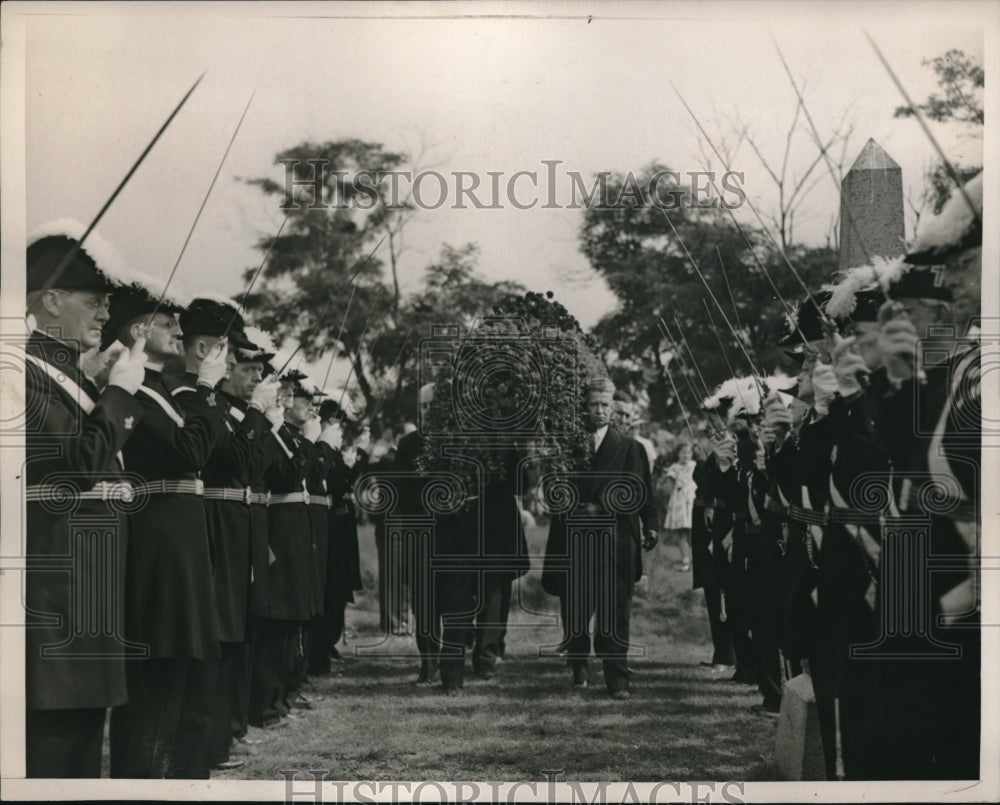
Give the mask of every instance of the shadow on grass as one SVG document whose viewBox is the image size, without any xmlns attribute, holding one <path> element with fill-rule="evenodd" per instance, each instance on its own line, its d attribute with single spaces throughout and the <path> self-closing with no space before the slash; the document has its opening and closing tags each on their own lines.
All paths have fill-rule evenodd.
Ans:
<svg viewBox="0 0 1000 805">
<path fill-rule="evenodd" d="M 332 675 L 313 679 L 307 694 L 321 697 L 285 729 L 250 731 L 261 743 L 238 749 L 244 768 L 212 775 L 222 779 L 283 779 L 281 769 L 325 769 L 333 780 L 545 780 L 544 771 L 561 770 L 561 779 L 582 781 L 739 780 L 777 780 L 772 757 L 776 723 L 750 710 L 761 699 L 755 688 L 725 680 L 698 663 L 711 655 L 706 613 L 700 591 L 690 590 L 690 576 L 658 566 L 656 590 L 637 589 L 632 610 L 632 640 L 643 647 L 645 656 L 632 658 L 632 699 L 621 703 L 607 696 L 599 661 L 591 661 L 591 688 L 574 692 L 564 660 L 538 657 L 539 646 L 556 644 L 561 636 L 556 599 L 541 590 L 537 566 L 516 584 L 507 639 L 507 657 L 492 681 L 480 681 L 468 669 L 463 693 L 445 696 L 439 686 L 413 685 L 420 666 L 412 639 L 396 637 L 383 641 L 378 629 L 378 604 L 374 589 L 376 560 L 372 530 L 368 525 L 360 530 L 364 577 L 370 586 L 348 610 L 348 645 L 340 647 L 347 660 L 335 664 Z M 534 557 L 540 557 L 546 536 L 540 527 L 527 534 Z M 353 656 L 355 651 L 393 653 L 398 657 Z"/>
</svg>

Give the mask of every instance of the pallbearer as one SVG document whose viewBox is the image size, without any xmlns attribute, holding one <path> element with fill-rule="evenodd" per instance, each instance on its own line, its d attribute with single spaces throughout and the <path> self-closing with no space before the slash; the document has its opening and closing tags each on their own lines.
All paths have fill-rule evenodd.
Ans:
<svg viewBox="0 0 1000 805">
<path fill-rule="evenodd" d="M 25 346 L 26 448 L 26 631 L 25 657 L 27 777 L 99 777 L 106 708 L 126 702 L 125 656 L 140 654 L 141 647 L 127 644 L 123 636 L 123 600 L 128 510 L 132 489 L 125 481 L 120 453 L 143 417 L 143 407 L 133 396 L 143 380 L 143 339 L 137 339 L 134 350 L 123 352 L 112 366 L 103 392 L 80 370 L 80 353 L 99 346 L 108 317 L 108 293 L 130 277 L 108 246 L 93 232 L 50 290 L 41 288 L 85 230 L 68 219 L 45 227 L 30 241 L 27 252 L 26 306 L 34 327 Z M 69 564 L 48 570 L 32 570 L 33 563 L 63 559 Z M 83 607 L 74 606 L 74 595 L 84 597 Z M 74 530 L 76 519 L 90 525 Z M 68 491 L 73 505 L 65 505 Z"/>
<path fill-rule="evenodd" d="M 111 772 L 114 777 L 208 778 L 207 742 L 211 717 L 211 697 L 215 685 L 220 651 L 202 481 L 199 475 L 226 429 L 213 389 L 225 373 L 225 350 L 214 346 L 192 368 L 196 373 L 196 385 L 189 408 L 183 412 L 162 380 L 163 363 L 182 354 L 181 331 L 176 314 L 184 309 L 180 298 L 165 295 L 164 289 L 152 278 L 139 277 L 133 286 L 114 292 L 103 344 L 108 347 L 115 338 L 132 348 L 147 330 L 145 378 L 137 396 L 143 407 L 143 417 L 132 425 L 134 433 L 124 449 L 126 465 L 144 480 L 137 488 L 137 500 L 145 504 L 131 517 L 126 597 L 128 637 L 149 645 L 149 659 L 129 664 L 129 703 L 114 710 L 111 721 Z"/>
</svg>

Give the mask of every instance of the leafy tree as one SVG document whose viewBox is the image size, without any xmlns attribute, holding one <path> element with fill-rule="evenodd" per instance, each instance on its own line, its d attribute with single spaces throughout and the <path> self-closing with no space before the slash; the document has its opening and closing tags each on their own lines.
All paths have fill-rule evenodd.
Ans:
<svg viewBox="0 0 1000 805">
<path fill-rule="evenodd" d="M 370 344 L 370 367 L 381 379 L 377 396 L 382 400 L 371 413 L 380 413 L 384 422 L 415 420 L 417 387 L 420 382 L 420 342 L 432 334 L 432 328 L 439 325 L 457 325 L 468 328 L 507 295 L 524 293 L 524 289 L 517 282 L 488 282 L 477 273 L 479 248 L 470 242 L 459 249 L 444 243 L 439 260 L 425 269 L 423 289 L 403 299 L 398 312 L 396 326 L 384 329 Z"/>
<path fill-rule="evenodd" d="M 941 56 L 922 62 L 924 66 L 930 66 L 936 74 L 941 93 L 932 93 L 923 104 L 916 104 L 916 109 L 907 105 L 897 107 L 894 114 L 898 118 L 915 116 L 917 109 L 927 119 L 941 123 L 961 124 L 968 127 L 979 137 L 978 128 L 984 126 L 984 69 L 960 49 L 951 49 Z M 925 177 L 927 185 L 921 205 L 917 209 L 918 217 L 922 203 L 929 203 L 933 212 L 938 213 L 948 198 L 955 185 L 955 179 L 944 164 L 937 162 L 929 168 Z M 964 183 L 980 172 L 983 166 L 953 164 L 958 180 Z"/>
<path fill-rule="evenodd" d="M 372 192 L 361 191 L 355 177 L 360 170 L 375 175 L 395 169 L 405 161 L 405 155 L 387 151 L 381 145 L 353 139 L 320 143 L 304 143 L 279 153 L 275 160 L 300 184 L 293 185 L 294 195 L 289 199 L 287 183 L 264 177 L 246 181 L 268 195 L 278 198 L 287 215 L 279 234 L 262 236 L 257 246 L 267 256 L 261 275 L 245 304 L 260 325 L 274 333 L 278 339 L 293 338 L 300 340 L 302 358 L 312 360 L 331 351 L 352 363 L 357 383 L 369 405 L 373 398 L 366 357 L 371 338 L 391 324 L 392 308 L 384 303 L 394 295 L 383 281 L 383 264 L 378 253 L 379 231 L 393 211 L 387 202 L 387 184 L 371 182 Z M 257 268 L 248 268 L 244 276 L 249 283 Z"/>
<path fill-rule="evenodd" d="M 777 341 L 785 327 L 782 304 L 765 277 L 765 270 L 789 305 L 805 296 L 801 286 L 770 239 L 759 230 L 743 224 L 746 240 L 724 209 L 695 203 L 696 198 L 705 199 L 690 188 L 677 187 L 677 209 L 659 209 L 648 193 L 650 180 L 664 167 L 655 163 L 636 176 L 640 195 L 622 193 L 629 180 L 619 174 L 609 179 L 607 197 L 618 203 L 587 206 L 581 233 L 581 249 L 620 300 L 618 309 L 600 320 L 593 332 L 612 358 L 611 374 L 619 387 L 648 390 L 652 418 L 680 418 L 680 409 L 662 369 L 672 347 L 656 325 L 661 317 L 677 340 L 681 329 L 710 390 L 733 373 L 748 374 L 750 364 L 738 343 L 738 338 L 758 369 L 766 374 L 778 367 L 793 370 Z M 808 288 L 816 288 L 833 274 L 836 267 L 835 251 L 794 246 L 784 252 Z M 669 367 L 689 412 L 695 404 L 676 361 Z M 693 258 L 738 337 L 727 326 L 687 253 Z M 688 366 L 688 380 L 700 396 L 705 392 L 693 366 Z M 667 194 L 661 186 L 658 197 L 664 200 Z"/>
<path fill-rule="evenodd" d="M 983 96 L 984 86 L 984 69 L 960 49 L 951 49 L 941 56 L 921 62 L 925 66 L 931 66 L 936 75 L 943 94 L 932 93 L 925 102 L 915 107 L 926 117 L 937 122 L 955 122 L 979 126 L 984 124 Z M 895 117 L 910 117 L 915 115 L 914 107 L 900 106 L 895 111 Z"/>
</svg>

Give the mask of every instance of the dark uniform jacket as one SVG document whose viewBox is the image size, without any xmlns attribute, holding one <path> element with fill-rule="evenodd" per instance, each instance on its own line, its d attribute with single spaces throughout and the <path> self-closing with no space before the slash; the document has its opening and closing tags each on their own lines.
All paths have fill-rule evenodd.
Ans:
<svg viewBox="0 0 1000 805">
<path fill-rule="evenodd" d="M 123 601 L 127 524 L 122 505 L 99 500 L 73 501 L 71 495 L 59 502 L 26 502 L 26 552 L 28 563 L 57 561 L 62 567 L 26 572 L 26 639 L 25 650 L 27 707 L 49 709 L 110 707 L 126 701 L 122 607 L 115 603 Z M 25 375 L 27 448 L 24 481 L 29 491 L 41 484 L 57 484 L 65 491 L 87 491 L 125 477 L 117 456 L 144 415 L 141 404 L 123 389 L 111 385 L 102 394 L 80 369 L 77 348 L 35 331 L 26 345 Z M 88 599 L 82 611 L 73 606 L 74 588 Z M 107 568 L 104 578 L 96 578 L 84 568 Z"/>
<path fill-rule="evenodd" d="M 243 499 L 230 500 L 204 499 L 211 557 L 215 607 L 220 641 L 225 642 L 242 642 L 246 636 L 246 621 L 251 571 L 251 522 L 249 497 L 246 492 L 250 484 L 260 444 L 271 425 L 260 411 L 234 409 L 228 396 L 217 392 L 215 399 L 226 428 L 200 474 L 207 490 L 229 490 L 242 493 Z M 189 372 L 183 379 L 183 384 L 173 389 L 173 396 L 184 412 L 196 410 L 198 405 L 197 377 Z"/>
<path fill-rule="evenodd" d="M 326 479 L 328 458 L 321 448 L 323 445 L 303 440 L 301 447 L 306 456 L 305 477 L 307 490 L 310 497 L 308 508 L 313 552 L 311 586 L 313 616 L 321 616 L 325 610 L 324 601 L 327 582 L 327 571 L 329 559 L 331 511 Z"/>
<path fill-rule="evenodd" d="M 232 420 L 240 421 L 250 415 L 252 424 L 246 431 L 247 435 L 255 444 L 249 474 L 249 484 L 253 498 L 249 507 L 250 525 L 250 552 L 251 564 L 248 615 L 263 615 L 269 605 L 269 570 L 273 557 L 268 544 L 268 525 L 266 498 L 267 487 L 264 478 L 264 473 L 280 450 L 279 443 L 269 434 L 273 427 L 265 415 L 255 416 L 256 412 L 246 402 L 223 392 L 218 395 L 224 398 L 229 406 L 228 415 Z"/>
<path fill-rule="evenodd" d="M 286 422 L 268 435 L 277 441 L 279 449 L 265 472 L 265 480 L 272 498 L 268 511 L 269 546 L 276 560 L 270 566 L 268 603 L 262 616 L 278 620 L 309 621 L 313 614 L 312 582 L 313 566 L 313 544 L 307 504 L 303 501 L 277 504 L 274 499 L 277 495 L 293 494 L 302 495 L 305 491 L 305 476 L 308 454 L 298 428 Z"/>
<path fill-rule="evenodd" d="M 357 524 L 357 514 L 353 498 L 353 489 L 357 479 L 368 469 L 368 457 L 364 450 L 357 450 L 357 460 L 352 468 L 347 466 L 340 452 L 322 441 L 316 445 L 322 458 L 327 490 L 332 500 L 332 505 L 329 522 L 329 551 L 327 565 L 325 604 L 330 609 L 354 600 L 354 592 L 363 589 L 361 574 Z"/>
<path fill-rule="evenodd" d="M 186 657 L 202 660 L 219 657 L 219 637 L 216 619 L 209 542 L 203 498 L 197 494 L 152 493 L 139 497 L 140 508 L 131 516 L 127 587 L 127 623 L 131 626 L 130 637 L 149 644 L 153 658 Z M 225 430 L 224 418 L 211 390 L 199 385 L 184 414 L 166 387 L 159 370 L 147 368 L 144 384 L 136 394 L 144 412 L 124 450 L 126 466 L 148 483 L 185 481 L 195 483 Z"/>
</svg>

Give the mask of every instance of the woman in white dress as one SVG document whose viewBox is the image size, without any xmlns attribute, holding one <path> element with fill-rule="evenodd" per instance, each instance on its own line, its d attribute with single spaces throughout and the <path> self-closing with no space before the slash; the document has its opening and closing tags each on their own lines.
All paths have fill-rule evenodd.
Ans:
<svg viewBox="0 0 1000 805">
<path fill-rule="evenodd" d="M 664 475 L 665 491 L 669 498 L 664 527 L 672 541 L 676 542 L 680 550 L 682 563 L 681 568 L 685 572 L 691 570 L 691 551 L 690 544 L 692 511 L 695 499 L 696 487 L 693 476 L 696 463 L 693 459 L 693 452 L 690 444 L 684 442 L 678 445 L 675 463 L 670 465 Z"/>
</svg>

